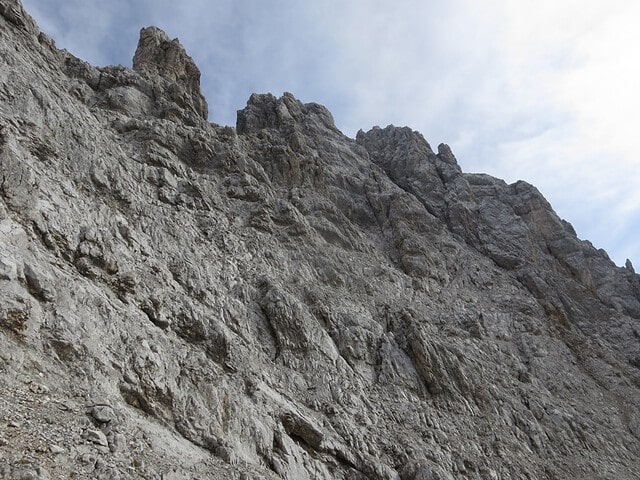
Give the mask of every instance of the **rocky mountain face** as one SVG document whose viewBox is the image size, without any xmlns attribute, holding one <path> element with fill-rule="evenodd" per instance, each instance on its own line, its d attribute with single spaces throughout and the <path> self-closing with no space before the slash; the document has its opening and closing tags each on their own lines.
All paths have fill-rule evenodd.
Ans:
<svg viewBox="0 0 640 480">
<path fill-rule="evenodd" d="M 179 42 L 153 26 L 142 30 L 132 69 L 119 66 L 96 68 L 57 48 L 15 0 L 0 1 L 0 477 L 9 479 L 84 478 L 111 479 L 251 479 L 255 478 L 433 480 L 468 479 L 640 479 L 640 279 L 629 262 L 621 269 L 559 218 L 536 188 L 522 181 L 511 185 L 490 176 L 463 173 L 449 147 L 441 144 L 436 153 L 418 132 L 391 126 L 358 133 L 355 140 L 340 133 L 324 106 L 301 103 L 292 96 L 252 95 L 233 128 L 209 124 L 198 69 Z"/>
</svg>

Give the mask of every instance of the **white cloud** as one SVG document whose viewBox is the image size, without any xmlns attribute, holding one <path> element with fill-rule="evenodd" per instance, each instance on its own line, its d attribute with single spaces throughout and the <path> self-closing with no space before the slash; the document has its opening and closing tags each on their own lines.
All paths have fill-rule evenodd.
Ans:
<svg viewBox="0 0 640 480">
<path fill-rule="evenodd" d="M 513 86 L 524 94 L 530 88 L 566 118 L 554 127 L 551 135 L 530 138 L 516 144 L 504 142 L 501 163 L 505 166 L 513 158 L 522 164 L 511 172 L 525 173 L 549 198 L 559 213 L 574 223 L 579 234 L 591 240 L 598 247 L 605 247 L 619 265 L 627 258 L 640 259 L 639 222 L 640 203 L 635 189 L 640 181 L 640 161 L 636 153 L 636 132 L 639 127 L 640 96 L 637 89 L 640 79 L 640 62 L 634 50 L 640 42 L 640 32 L 633 23 L 640 13 L 640 5 L 635 2 L 561 2 L 539 1 L 534 8 L 522 9 L 523 2 L 509 2 L 505 0 L 503 4 L 510 27 L 505 31 L 505 53 Z M 538 170 L 531 154 L 526 152 L 535 152 L 545 158 Z"/>
</svg>

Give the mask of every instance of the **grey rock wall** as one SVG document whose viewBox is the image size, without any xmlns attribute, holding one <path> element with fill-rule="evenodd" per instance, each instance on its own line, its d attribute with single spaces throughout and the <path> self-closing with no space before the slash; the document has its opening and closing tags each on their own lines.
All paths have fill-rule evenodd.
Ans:
<svg viewBox="0 0 640 480">
<path fill-rule="evenodd" d="M 521 181 L 511 185 L 486 175 L 463 173 L 446 144 L 434 152 L 421 135 L 406 128 L 375 128 L 350 139 L 337 130 L 330 113 L 321 105 L 300 103 L 293 95 L 252 95 L 233 128 L 207 123 L 207 105 L 199 90 L 199 71 L 180 43 L 154 27 L 143 30 L 132 68 L 92 66 L 55 47 L 16 1 L 0 0 L 0 475 L 4 478 L 88 478 L 493 479 L 638 478 L 640 471 L 640 279 L 630 266 L 620 269 L 563 221 L 534 187 Z"/>
</svg>

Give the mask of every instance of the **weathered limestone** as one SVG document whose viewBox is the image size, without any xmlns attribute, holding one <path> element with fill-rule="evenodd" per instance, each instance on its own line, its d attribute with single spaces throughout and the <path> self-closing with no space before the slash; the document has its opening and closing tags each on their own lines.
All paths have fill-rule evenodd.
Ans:
<svg viewBox="0 0 640 480">
<path fill-rule="evenodd" d="M 581 241 L 534 187 L 522 181 L 510 185 L 487 175 L 463 173 L 448 145 L 434 151 L 419 132 L 391 126 L 358 133 L 356 140 L 341 135 L 325 107 L 300 102 L 292 95 L 252 95 L 233 129 L 208 123 L 197 67 L 180 44 L 155 27 L 143 29 L 132 67 L 95 67 L 55 48 L 15 0 L 0 1 L 0 299 L 0 478 L 402 479 L 612 478 L 637 479 L 640 471 L 640 279 L 630 262 L 620 269 L 588 242 Z"/>
</svg>

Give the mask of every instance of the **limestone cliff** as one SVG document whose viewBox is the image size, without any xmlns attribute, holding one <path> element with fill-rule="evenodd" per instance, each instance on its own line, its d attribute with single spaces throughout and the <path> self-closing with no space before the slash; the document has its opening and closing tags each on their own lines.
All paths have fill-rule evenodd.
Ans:
<svg viewBox="0 0 640 480">
<path fill-rule="evenodd" d="M 94 67 L 57 48 L 15 0 L 0 0 L 0 474 L 1 478 L 295 479 L 640 479 L 640 278 L 630 265 L 618 269 L 604 252 L 581 240 L 534 187 L 522 181 L 511 185 L 486 175 L 463 173 L 448 146 L 440 145 L 435 153 L 419 132 L 391 126 L 344 137 L 324 106 L 301 103 L 292 96 L 252 95 L 233 128 L 209 124 L 197 67 L 180 44 L 155 27 L 143 29 L 132 67 Z"/>
</svg>

